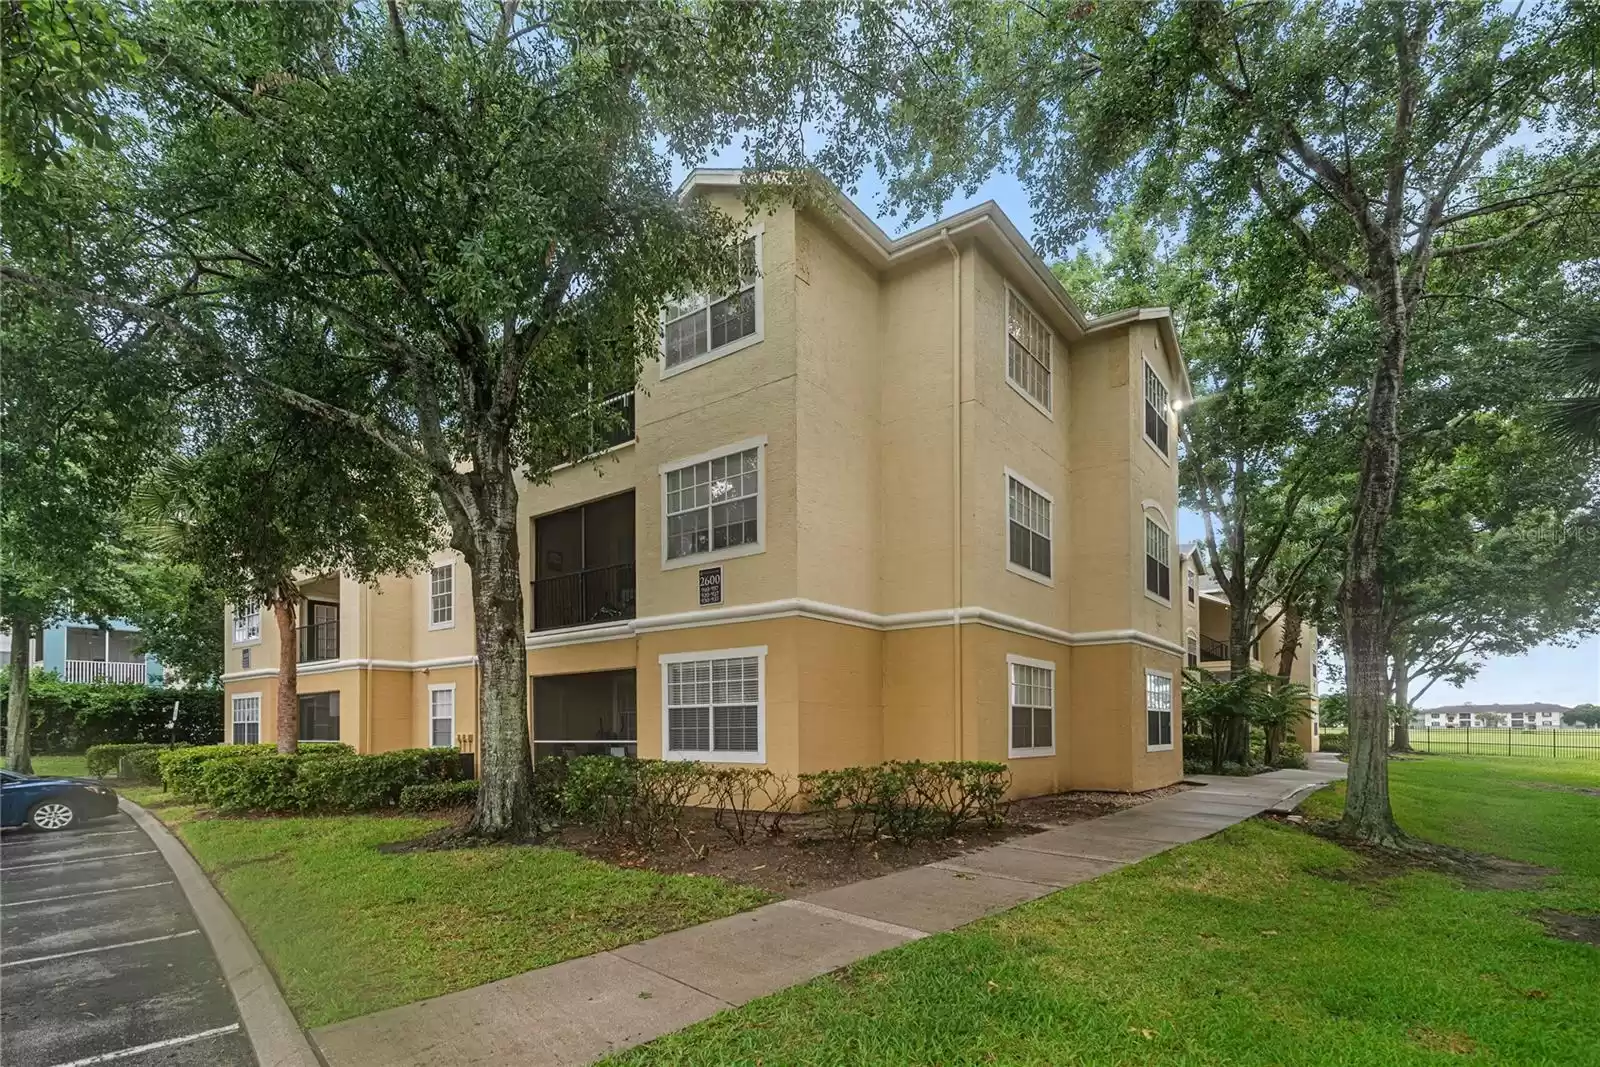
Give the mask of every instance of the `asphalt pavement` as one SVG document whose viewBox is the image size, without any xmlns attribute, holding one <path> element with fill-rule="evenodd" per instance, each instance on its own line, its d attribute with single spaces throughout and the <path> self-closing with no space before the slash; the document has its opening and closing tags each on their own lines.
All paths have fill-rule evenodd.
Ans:
<svg viewBox="0 0 1600 1067">
<path fill-rule="evenodd" d="M 243 1067 L 256 1064 L 233 1000 L 209 944 L 173 874 L 153 842 L 126 814 L 120 814 L 53 834 L 11 829 L 0 835 L 0 1060 L 8 1067 L 86 1067 L 112 1062 L 122 1067 Z"/>
</svg>

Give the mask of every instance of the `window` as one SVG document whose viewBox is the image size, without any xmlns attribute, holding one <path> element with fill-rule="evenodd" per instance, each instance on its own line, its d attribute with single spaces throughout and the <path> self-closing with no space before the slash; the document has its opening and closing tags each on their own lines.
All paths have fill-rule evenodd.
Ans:
<svg viewBox="0 0 1600 1067">
<path fill-rule="evenodd" d="M 1015 292 L 1008 290 L 1007 341 L 1007 380 L 1046 414 L 1051 413 L 1051 376 L 1052 336 L 1048 329 Z"/>
<path fill-rule="evenodd" d="M 299 695 L 299 729 L 298 740 L 303 741 L 336 741 L 340 740 L 339 725 L 339 691 L 305 694 Z"/>
<path fill-rule="evenodd" d="M 660 657 L 663 666 L 665 758 L 695 758 L 726 762 L 764 762 L 764 671 L 765 647 L 708 653 L 671 654 Z"/>
<path fill-rule="evenodd" d="M 429 686 L 429 700 L 430 746 L 435 747 L 450 747 L 454 745 L 455 731 L 455 687 L 453 683 Z"/>
<path fill-rule="evenodd" d="M 1197 581 L 1196 574 L 1191 570 L 1186 572 L 1186 592 L 1188 601 L 1192 604 L 1196 602 L 1197 596 Z"/>
<path fill-rule="evenodd" d="M 260 742 L 260 714 L 261 696 L 258 692 L 250 694 L 239 694 L 232 697 L 233 744 L 256 744 Z"/>
<path fill-rule="evenodd" d="M 1173 707 L 1172 678 L 1170 674 L 1146 669 L 1147 743 L 1147 750 L 1170 750 L 1173 746 Z"/>
<path fill-rule="evenodd" d="M 454 626 L 454 563 L 453 561 L 430 568 L 429 599 L 429 629 L 449 628 Z"/>
<path fill-rule="evenodd" d="M 1007 550 L 1008 568 L 1031 577 L 1049 578 L 1052 574 L 1051 499 L 1007 470 L 1008 545 Z"/>
<path fill-rule="evenodd" d="M 663 467 L 665 528 L 664 562 L 713 553 L 740 555 L 760 550 L 761 444 L 736 446 L 736 450 L 691 461 L 670 469 Z"/>
<path fill-rule="evenodd" d="M 1016 656 L 1008 656 L 1010 692 L 1010 738 L 1008 754 L 1012 758 L 1054 755 L 1055 751 L 1054 736 L 1054 664 L 1047 661 L 1034 660 Z"/>
<path fill-rule="evenodd" d="M 1200 661 L 1199 650 L 1199 642 L 1198 637 L 1191 635 L 1187 639 L 1187 663 L 1190 668 L 1194 668 L 1198 667 Z"/>
<path fill-rule="evenodd" d="M 233 639 L 235 643 L 253 642 L 260 640 L 260 603 L 253 603 L 236 606 L 235 611 Z"/>
<path fill-rule="evenodd" d="M 1170 600 L 1170 537 L 1166 530 L 1147 516 L 1145 522 L 1146 544 L 1146 591 L 1163 600 Z"/>
<path fill-rule="evenodd" d="M 664 368 L 669 371 L 703 362 L 706 357 L 732 350 L 731 346 L 747 338 L 759 340 L 760 314 L 760 251 L 758 235 L 745 239 L 737 249 L 740 276 L 736 289 L 722 299 L 712 300 L 705 294 L 696 294 L 666 308 L 664 318 L 663 357 Z"/>
<path fill-rule="evenodd" d="M 1145 362 L 1145 436 L 1164 455 L 1168 454 L 1169 414 L 1169 394 L 1167 388 L 1150 365 Z"/>
</svg>

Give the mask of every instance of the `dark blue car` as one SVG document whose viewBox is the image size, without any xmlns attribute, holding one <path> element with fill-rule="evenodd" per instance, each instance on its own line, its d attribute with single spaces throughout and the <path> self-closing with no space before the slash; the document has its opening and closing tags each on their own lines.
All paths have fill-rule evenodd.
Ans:
<svg viewBox="0 0 1600 1067">
<path fill-rule="evenodd" d="M 111 815 L 117 811 L 117 797 L 113 791 L 90 779 L 33 776 L 9 771 L 0 771 L 0 827 L 26 826 L 43 831 L 63 830 L 86 820 Z"/>
</svg>

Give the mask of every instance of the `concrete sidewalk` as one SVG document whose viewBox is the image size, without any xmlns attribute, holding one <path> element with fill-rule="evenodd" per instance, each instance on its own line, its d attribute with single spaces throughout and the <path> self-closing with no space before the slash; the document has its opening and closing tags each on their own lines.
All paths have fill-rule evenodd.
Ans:
<svg viewBox="0 0 1600 1067">
<path fill-rule="evenodd" d="M 1052 829 L 928 865 L 774 904 L 617 949 L 321 1028 L 312 1034 L 330 1067 L 446 1066 L 514 1062 L 535 1067 L 584 1064 L 930 933 L 946 931 L 1216 832 L 1267 810 L 1289 810 L 1311 790 L 1345 775 L 1343 763 L 1313 757 L 1313 770 L 1273 772 L 1249 778 L 1197 777 L 1205 785 L 1102 818 Z"/>
</svg>

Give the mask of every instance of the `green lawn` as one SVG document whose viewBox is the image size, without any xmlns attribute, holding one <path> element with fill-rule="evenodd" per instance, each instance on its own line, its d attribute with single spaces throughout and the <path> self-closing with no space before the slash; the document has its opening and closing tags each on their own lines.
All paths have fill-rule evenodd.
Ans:
<svg viewBox="0 0 1600 1067">
<path fill-rule="evenodd" d="M 415 838 L 444 824 L 441 819 L 376 816 L 230 819 L 198 818 L 193 808 L 172 806 L 156 786 L 122 790 L 172 826 L 224 894 L 276 975 L 301 1024 L 312 1027 L 476 985 L 740 911 L 770 899 L 763 892 L 712 879 L 614 868 L 565 851 L 539 847 L 502 847 L 443 852 L 381 854 L 376 845 Z"/>
<path fill-rule="evenodd" d="M 85 757 L 81 755 L 49 756 L 33 755 L 31 759 L 33 767 L 33 773 L 40 776 L 57 776 L 88 777 Z"/>
<path fill-rule="evenodd" d="M 1363 881 L 1357 856 L 1302 831 L 1257 820 L 950 934 L 925 939 L 720 1016 L 607 1061 L 618 1065 L 833 1064 L 1312 1064 L 1375 1065 L 1439 1063 L 1464 1057 L 1516 1064 L 1600 1064 L 1600 948 L 1548 938 L 1527 913 L 1539 908 L 1600 912 L 1600 797 L 1534 785 L 1600 786 L 1600 768 L 1566 761 L 1435 759 L 1392 764 L 1394 803 L 1401 822 L 1421 836 L 1561 869 L 1541 890 L 1512 892 L 1472 889 L 1432 872 Z M 1340 800 L 1331 790 L 1312 799 L 1312 813 L 1336 814 Z"/>
</svg>

